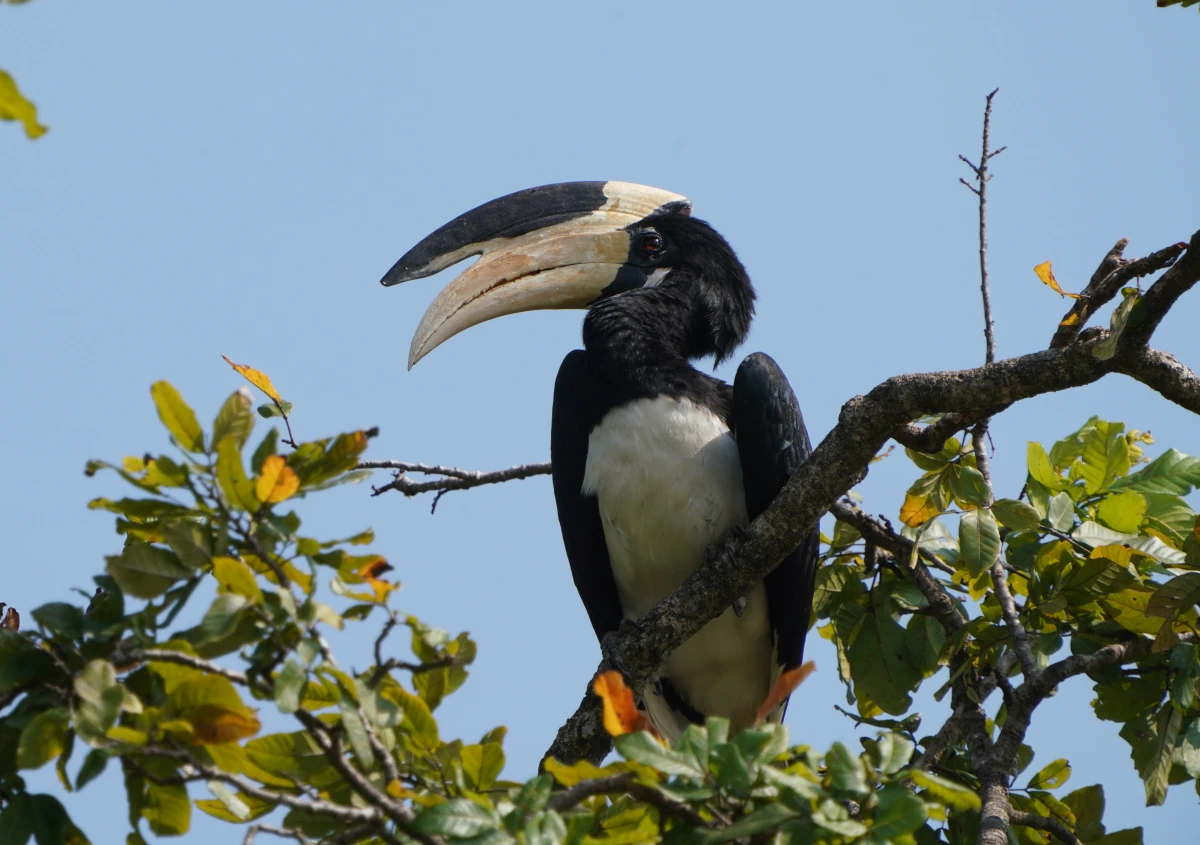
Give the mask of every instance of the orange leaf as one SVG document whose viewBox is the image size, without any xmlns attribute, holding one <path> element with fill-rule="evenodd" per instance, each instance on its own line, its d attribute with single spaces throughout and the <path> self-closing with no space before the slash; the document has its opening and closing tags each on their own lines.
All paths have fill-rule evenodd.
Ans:
<svg viewBox="0 0 1200 845">
<path fill-rule="evenodd" d="M 759 707 L 755 720 L 755 724 L 761 723 L 771 712 L 785 701 L 791 694 L 815 669 L 814 661 L 809 661 L 800 666 L 789 670 L 781 674 L 772 686 L 766 698 Z"/>
<path fill-rule="evenodd" d="M 932 504 L 928 496 L 919 496 L 907 493 L 899 515 L 902 522 L 911 527 L 918 527 L 941 512 L 936 506 Z"/>
<path fill-rule="evenodd" d="M 1070 293 L 1063 290 L 1055 278 L 1052 269 L 1050 260 L 1033 267 L 1035 273 L 1041 281 L 1063 297 L 1080 298 L 1078 294 Z"/>
<path fill-rule="evenodd" d="M 597 676 L 593 686 L 595 693 L 602 699 L 604 714 L 604 725 L 607 732 L 613 737 L 642 730 L 646 730 L 655 733 L 647 717 L 636 707 L 632 690 L 627 686 L 620 672 L 613 670 L 609 670 Z"/>
<path fill-rule="evenodd" d="M 234 369 L 270 398 L 277 403 L 283 401 L 268 376 L 260 371 L 248 366 L 235 363 L 226 356 L 222 355 L 223 359 Z"/>
<path fill-rule="evenodd" d="M 266 503 L 276 503 L 284 501 L 291 496 L 298 490 L 300 483 L 298 476 L 293 469 L 286 464 L 286 459 L 279 455 L 271 455 L 264 460 L 259 477 L 256 482 L 255 494 L 259 501 Z"/>
<path fill-rule="evenodd" d="M 190 741 L 194 744 L 217 744 L 235 741 L 252 736 L 262 727 L 259 721 L 251 712 L 239 713 L 214 705 L 201 705 L 188 709 L 184 715 L 193 728 L 193 735 Z"/>
<path fill-rule="evenodd" d="M 1080 315 L 1076 313 L 1069 314 L 1058 324 L 1063 327 L 1068 327 L 1076 325 L 1080 322 Z"/>
<path fill-rule="evenodd" d="M 374 592 L 376 602 L 382 603 L 392 590 L 396 589 L 397 585 L 379 578 L 384 573 L 395 569 L 384 557 L 376 555 L 370 562 L 359 570 L 357 574 L 364 579 Z"/>
</svg>

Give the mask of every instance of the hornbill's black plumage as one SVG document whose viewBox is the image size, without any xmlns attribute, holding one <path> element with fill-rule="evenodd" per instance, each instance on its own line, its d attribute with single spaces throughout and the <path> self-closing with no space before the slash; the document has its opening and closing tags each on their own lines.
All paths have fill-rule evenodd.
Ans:
<svg viewBox="0 0 1200 845">
<path fill-rule="evenodd" d="M 586 308 L 582 349 L 567 354 L 555 384 L 551 445 L 554 488 L 563 538 L 575 583 L 598 638 L 643 615 L 703 562 L 706 547 L 762 512 L 812 450 L 799 407 L 786 379 L 772 359 L 758 352 L 742 361 L 732 386 L 695 369 L 689 362 L 711 356 L 720 364 L 744 341 L 753 314 L 755 291 L 733 249 L 710 225 L 690 216 L 691 206 L 684 196 L 621 182 L 578 182 L 525 190 L 487 203 L 439 228 L 407 253 L 381 280 L 390 285 L 432 274 L 472 255 L 482 256 L 437 296 L 412 339 L 409 366 L 455 333 L 502 314 L 542 308 Z M 657 728 L 670 737 L 706 715 L 729 716 L 735 729 L 747 726 L 781 671 L 801 664 L 817 563 L 817 534 L 813 534 L 746 596 L 670 655 L 641 698 Z M 781 719 L 786 701 L 771 717 Z"/>
</svg>

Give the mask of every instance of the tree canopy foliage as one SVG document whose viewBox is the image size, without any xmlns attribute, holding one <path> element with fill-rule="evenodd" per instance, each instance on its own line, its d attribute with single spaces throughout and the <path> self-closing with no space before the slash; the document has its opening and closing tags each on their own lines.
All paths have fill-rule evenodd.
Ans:
<svg viewBox="0 0 1200 845">
<path fill-rule="evenodd" d="M 542 774 L 523 782 L 505 779 L 502 726 L 473 742 L 442 737 L 434 712 L 466 682 L 477 645 L 395 610 L 387 560 L 370 552 L 371 530 L 333 541 L 306 536 L 292 503 L 363 476 L 357 466 L 373 432 L 361 430 L 315 441 L 294 442 L 286 403 L 263 373 L 235 364 L 270 400 L 257 408 L 245 387 L 225 400 L 207 430 L 171 383 L 157 381 L 150 394 L 175 450 L 88 463 L 86 473 L 112 472 L 133 488 L 131 496 L 95 498 L 88 507 L 113 513 L 123 546 L 107 558 L 93 595 L 10 614 L 0 644 L 0 842 L 84 843 L 87 834 L 54 796 L 28 793 L 20 772 L 52 764 L 66 790 L 79 790 L 111 768 L 120 772 L 128 795 L 129 843 L 188 832 L 193 807 L 221 820 L 306 841 L 591 843 L 776 841 L 782 843 L 965 843 L 977 841 L 980 805 L 979 754 L 954 731 L 955 715 L 932 734 L 909 711 L 912 693 L 948 666 L 940 700 L 958 675 L 992 673 L 983 695 L 999 686 L 1007 700 L 986 732 L 998 742 L 1011 705 L 1012 635 L 989 573 L 994 560 L 1003 560 L 1036 664 L 1043 670 L 1088 659 L 1097 718 L 1120 722 L 1151 805 L 1161 803 L 1168 788 L 1200 776 L 1200 670 L 1196 641 L 1200 587 L 1200 521 L 1184 497 L 1200 483 L 1200 459 L 1171 450 L 1147 462 L 1148 435 L 1095 417 L 1049 448 L 1030 443 L 1025 491 L 991 502 L 971 444 L 952 437 L 935 453 L 905 450 L 920 474 L 901 505 L 902 537 L 913 541 L 909 561 L 878 548 L 857 506 L 846 504 L 825 543 L 816 604 L 819 634 L 834 642 L 853 718 L 876 730 L 859 748 L 794 745 L 785 726 L 764 724 L 732 737 L 721 718 L 690 728 L 672 746 L 618 718 L 607 721 L 620 759 L 605 766 L 546 758 Z M 1034 750 L 1022 744 L 1017 752 L 1014 837 L 1021 843 L 1047 843 L 1055 829 L 1092 844 L 1140 843 L 1140 828 L 1106 833 L 1102 786 L 1068 784 L 1072 769 L 1064 759 L 1033 765 Z M 380 628 L 373 665 L 356 674 L 342 669 L 324 636 L 331 629 L 375 622 Z M 931 604 L 904 572 L 920 555 L 938 566 L 962 624 L 948 636 Z M 387 636 L 401 627 L 409 634 L 413 660 L 385 658 Z M 172 624 L 189 602 L 214 591 L 211 605 L 191 628 Z M 604 698 L 616 717 L 633 704 L 619 676 Z M 251 439 L 257 415 L 283 421 L 255 442 Z M 262 724 L 293 720 L 294 728 L 266 734 Z M 1113 648 L 1128 650 L 1119 660 L 1096 661 Z M 284 812 L 276 825 L 258 821 L 277 808 Z M 959 514 L 957 531 L 942 515 Z"/>
</svg>

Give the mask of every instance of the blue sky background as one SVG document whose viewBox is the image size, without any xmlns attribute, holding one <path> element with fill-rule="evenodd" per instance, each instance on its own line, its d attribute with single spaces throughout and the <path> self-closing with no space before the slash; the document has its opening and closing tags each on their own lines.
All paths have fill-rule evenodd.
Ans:
<svg viewBox="0 0 1200 845">
<path fill-rule="evenodd" d="M 626 179 L 685 193 L 738 250 L 759 288 L 760 313 L 745 351 L 768 350 L 791 376 L 815 440 L 825 436 L 843 402 L 894 373 L 971 366 L 982 361 L 973 196 L 956 181 L 969 173 L 956 154 L 976 157 L 983 95 L 999 85 L 993 139 L 1005 145 L 991 188 L 991 265 L 1000 356 L 1044 348 L 1067 304 L 1037 282 L 1030 268 L 1050 258 L 1064 287 L 1077 291 L 1118 236 L 1136 256 L 1185 238 L 1200 225 L 1196 72 L 1200 19 L 1192 10 L 1154 10 L 1152 2 L 715 4 L 709 3 L 352 3 L 154 4 L 41 1 L 0 10 L 0 62 L 38 104 L 51 133 L 31 144 L 14 124 L 0 124 L 0 424 L 8 491 L 0 522 L 6 540 L 0 598 L 24 611 L 84 586 L 118 545 L 110 515 L 85 510 L 89 498 L 121 491 L 114 477 L 83 478 L 84 460 L 160 450 L 167 444 L 147 392 L 152 380 L 170 378 L 206 421 L 240 381 L 219 355 L 263 368 L 293 403 L 298 437 L 380 425 L 368 455 L 488 469 L 547 458 L 552 379 L 563 355 L 578 344 L 580 313 L 546 312 L 505 318 L 458 336 L 406 374 L 408 337 L 447 275 L 384 291 L 377 279 L 414 242 L 456 214 L 510 190 L 570 179 Z M 525 778 L 579 699 L 599 654 L 561 549 L 548 478 L 446 496 L 431 518 L 428 503 L 345 488 L 299 507 L 314 536 L 338 536 L 369 525 L 406 586 L 395 603 L 440 627 L 473 632 L 481 652 L 468 688 L 439 709 L 444 735 L 475 738 L 498 722 L 509 725 L 509 775 Z M 1109 830 L 1144 823 L 1148 842 L 1170 842 L 1200 824 L 1200 806 L 1190 786 L 1172 788 L 1165 808 L 1142 810 L 1143 791 L 1115 725 L 1091 717 L 1089 681 L 1077 678 L 1039 710 L 1030 737 L 1040 765 L 1063 755 L 1076 766 L 1067 790 L 1100 780 L 1107 788 Z M 1023 403 L 995 422 L 997 494 L 1014 496 L 1023 480 L 1025 440 L 1053 441 L 1096 413 L 1155 433 L 1157 446 L 1200 451 L 1198 421 L 1138 384 L 1115 376 L 1088 388 Z M 831 649 L 814 634 L 810 650 L 820 669 L 794 699 L 787 718 L 796 741 L 857 743 L 854 726 L 831 707 L 845 702 Z M 111 772 L 67 804 L 95 843 L 120 842 L 126 828 L 120 779 Z M 899 453 L 875 466 L 860 490 L 872 510 L 894 514 L 915 471 Z M 1200 366 L 1199 299 L 1184 298 L 1155 342 Z M 369 629 L 339 639 L 344 664 L 366 665 Z M 195 813 L 197 840 L 240 842 L 240 833 Z M 932 732 L 945 710 L 926 697 L 918 703 Z M 31 779 L 53 789 L 51 766 Z"/>
</svg>

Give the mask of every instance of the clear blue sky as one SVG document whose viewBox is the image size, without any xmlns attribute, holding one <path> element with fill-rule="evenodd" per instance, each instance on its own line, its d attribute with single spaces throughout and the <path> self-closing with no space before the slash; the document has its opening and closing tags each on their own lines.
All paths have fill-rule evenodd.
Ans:
<svg viewBox="0 0 1200 845">
<path fill-rule="evenodd" d="M 790 374 L 815 440 L 826 434 L 844 400 L 899 372 L 972 366 L 982 361 L 973 198 L 956 180 L 967 173 L 956 154 L 976 155 L 983 95 L 999 85 L 993 137 L 1010 148 L 996 162 L 991 197 L 991 255 L 999 353 L 1005 357 L 1044 347 L 1066 305 L 1036 281 L 1031 266 L 1051 258 L 1062 285 L 1077 291 L 1118 236 L 1138 255 L 1185 238 L 1200 225 L 1197 66 L 1200 15 L 1141 2 L 716 4 L 313 3 L 192 4 L 40 1 L 0 10 L 0 62 L 38 104 L 51 133 L 31 144 L 14 124 L 0 124 L 0 383 L 7 496 L 0 518 L 6 540 L 2 600 L 25 610 L 84 586 L 118 545 L 109 515 L 84 509 L 89 498 L 120 491 L 113 477 L 83 478 L 86 458 L 116 458 L 166 446 L 147 391 L 152 380 L 170 378 L 206 420 L 239 382 L 219 354 L 263 368 L 295 406 L 295 425 L 303 438 L 378 424 L 369 456 L 492 468 L 547 458 L 552 379 L 563 355 L 578 344 L 580 313 L 546 312 L 506 318 L 458 336 L 406 373 L 408 338 L 446 276 L 384 291 L 377 279 L 417 239 L 468 207 L 516 189 L 568 179 L 629 179 L 681 192 L 735 245 L 759 288 L 760 313 L 745 351 L 768 350 Z M 548 478 L 446 496 L 431 518 L 428 499 L 370 498 L 365 486 L 326 495 L 300 510 L 319 537 L 372 525 L 405 586 L 396 603 L 436 625 L 474 633 L 481 653 L 468 688 L 439 711 L 444 735 L 475 738 L 497 722 L 509 725 L 509 775 L 525 778 L 581 694 L 599 654 L 562 553 Z M 1115 724 L 1094 722 L 1088 681 L 1078 678 L 1039 711 L 1030 736 L 1042 764 L 1064 755 L 1076 766 L 1068 789 L 1101 780 L 1107 788 L 1110 830 L 1144 822 L 1150 842 L 1174 841 L 1200 824 L 1200 807 L 1190 786 L 1172 788 L 1165 809 L 1142 810 L 1143 793 Z M 1198 421 L 1132 381 L 1112 377 L 1097 386 L 1023 403 L 993 425 L 999 493 L 1019 490 L 1026 439 L 1054 440 L 1096 412 L 1154 432 L 1160 448 L 1200 451 Z M 837 738 L 857 744 L 853 726 L 831 708 L 844 700 L 831 650 L 814 634 L 810 653 L 820 665 L 787 714 L 795 738 L 824 747 Z M 111 774 L 67 803 L 96 843 L 117 842 L 126 829 L 120 780 Z M 861 489 L 871 510 L 895 514 L 915 470 L 896 454 L 874 467 Z M 1155 341 L 1200 366 L 1199 298 L 1184 299 Z M 345 664 L 367 664 L 367 631 L 340 639 Z M 196 828 L 214 842 L 240 841 L 236 833 L 196 814 Z M 943 709 L 926 698 L 918 704 L 933 729 Z"/>
</svg>

